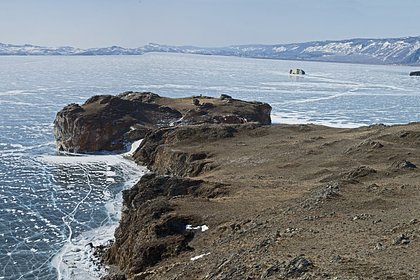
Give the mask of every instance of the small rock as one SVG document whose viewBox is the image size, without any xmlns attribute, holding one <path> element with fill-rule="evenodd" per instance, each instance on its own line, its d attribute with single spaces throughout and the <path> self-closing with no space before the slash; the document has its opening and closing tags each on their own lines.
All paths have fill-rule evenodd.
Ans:
<svg viewBox="0 0 420 280">
<path fill-rule="evenodd" d="M 198 106 L 200 105 L 200 103 L 199 99 L 194 98 L 193 101 L 193 105 Z"/>
<path fill-rule="evenodd" d="M 308 271 L 312 266 L 313 268 L 313 263 L 309 260 L 303 257 L 303 256 L 300 256 L 293 258 L 286 266 L 283 273 L 281 274 L 286 277 L 294 277 L 299 276 L 304 273 Z"/>
<path fill-rule="evenodd" d="M 363 214 L 359 214 L 352 217 L 352 220 L 365 220 L 373 216 L 369 215 L 371 214 L 361 213 Z"/>
<path fill-rule="evenodd" d="M 232 97 L 226 94 L 221 94 L 220 99 L 223 100 L 228 99 L 232 99 Z"/>
<path fill-rule="evenodd" d="M 412 221 L 411 219 L 409 223 L 412 225 L 419 223 L 418 222 L 418 220 L 416 219 L 412 219 Z"/>
<path fill-rule="evenodd" d="M 275 264 L 276 265 L 272 265 L 267 268 L 262 275 L 261 278 L 262 279 L 268 278 L 275 275 L 279 273 L 280 269 L 279 265 Z"/>
<path fill-rule="evenodd" d="M 343 179 L 351 181 L 354 180 L 364 177 L 365 177 L 371 174 L 377 173 L 378 172 L 374 169 L 366 166 L 361 166 L 348 172 L 344 174 Z"/>
<path fill-rule="evenodd" d="M 376 184 L 375 183 L 370 185 L 367 187 L 367 189 L 370 193 L 370 191 L 375 191 L 379 190 L 380 187 Z"/>
<path fill-rule="evenodd" d="M 407 235 L 403 233 L 396 237 L 393 241 L 393 245 L 406 245 L 410 243 L 410 237 Z"/>
<path fill-rule="evenodd" d="M 374 250 L 379 250 L 377 251 L 381 250 L 385 250 L 386 248 L 386 246 L 380 242 L 379 242 L 375 245 Z"/>
<path fill-rule="evenodd" d="M 398 169 L 416 169 L 417 167 L 417 166 L 409 161 L 405 160 L 400 160 L 402 161 L 397 161 L 392 164 L 392 167 Z"/>
<path fill-rule="evenodd" d="M 332 263 L 340 263 L 342 261 L 342 257 L 339 255 L 335 255 L 337 256 L 333 256 L 330 261 Z"/>
<path fill-rule="evenodd" d="M 339 183 L 335 182 L 333 183 L 327 184 L 325 188 L 321 189 L 319 194 L 320 198 L 329 199 L 339 196 Z"/>
<path fill-rule="evenodd" d="M 265 279 L 273 276 L 282 277 L 279 279 L 288 278 L 293 278 L 300 277 L 310 269 L 313 267 L 313 263 L 308 259 L 303 256 L 299 256 L 294 258 L 288 262 L 283 262 L 274 264 L 268 267 L 261 276 L 261 279 Z M 279 278 L 274 278 L 277 279 Z"/>
<path fill-rule="evenodd" d="M 410 243 L 410 240 L 406 239 L 403 239 L 401 242 L 402 245 L 406 245 Z"/>
<path fill-rule="evenodd" d="M 101 278 L 101 280 L 126 280 L 126 278 L 124 274 L 113 273 L 111 274 L 110 274 Z"/>
</svg>

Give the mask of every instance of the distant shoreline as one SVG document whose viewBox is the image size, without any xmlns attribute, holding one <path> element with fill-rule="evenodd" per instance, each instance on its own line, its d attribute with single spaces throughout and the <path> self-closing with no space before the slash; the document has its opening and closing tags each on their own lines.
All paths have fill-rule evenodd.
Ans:
<svg viewBox="0 0 420 280">
<path fill-rule="evenodd" d="M 392 64 L 370 63 L 354 62 L 332 61 L 313 60 L 291 59 L 272 58 L 254 57 L 231 56 L 227 55 L 210 55 L 200 54 L 186 53 L 164 52 L 149 52 L 144 54 L 131 54 L 121 55 L 117 54 L 113 55 L 66 55 L 44 55 L 40 54 L 22 55 L 17 55 L 13 54 L 9 55 L 0 54 L 0 58 L 3 57 L 38 57 L 68 57 L 66 58 L 75 57 L 129 57 L 137 57 L 146 55 L 151 54 L 157 54 L 180 55 L 204 56 L 219 57 L 246 59 L 266 60 L 281 61 L 290 61 L 297 62 L 329 63 L 338 64 L 361 65 L 381 66 L 400 67 L 408 67 L 418 69 L 420 69 L 420 64 Z"/>
<path fill-rule="evenodd" d="M 140 55 L 148 53 L 178 53 L 204 55 L 211 55 L 283 60 L 328 62 L 383 65 L 401 65 L 420 66 L 420 36 L 414 37 L 379 39 L 353 39 L 333 41 L 320 41 L 286 44 L 276 44 L 270 45 L 254 44 L 219 47 L 206 47 L 161 45 L 152 43 L 141 47 L 133 48 L 126 48 L 118 46 L 82 49 L 68 46 L 60 47 L 50 47 L 30 45 L 28 44 L 22 45 L 4 44 L 0 43 L 0 56 L 10 55 L 27 56 L 38 55 L 67 56 L 92 56 L 123 55 Z"/>
</svg>

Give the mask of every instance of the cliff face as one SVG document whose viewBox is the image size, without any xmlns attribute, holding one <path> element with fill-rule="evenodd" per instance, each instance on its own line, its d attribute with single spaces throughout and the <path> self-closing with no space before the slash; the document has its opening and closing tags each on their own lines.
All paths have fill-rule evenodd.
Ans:
<svg viewBox="0 0 420 280">
<path fill-rule="evenodd" d="M 145 137 L 140 146 L 134 154 L 133 158 L 139 165 L 145 165 L 151 170 L 161 174 L 189 177 L 197 176 L 201 173 L 210 170 L 215 167 L 212 165 L 211 154 L 203 151 L 205 150 L 191 150 L 193 151 L 173 149 L 173 145 L 185 141 L 200 143 L 210 142 L 233 137 L 239 130 L 252 129 L 259 126 L 259 124 L 233 125 L 226 124 L 220 125 L 205 124 L 197 126 L 187 126 L 157 129 Z"/>
<path fill-rule="evenodd" d="M 124 207 L 120 224 L 115 233 L 115 244 L 106 252 L 105 260 L 109 263 L 116 265 L 128 275 L 132 275 L 143 271 L 147 268 L 156 264 L 165 258 L 173 256 L 185 251 L 191 250 L 187 243 L 194 237 L 194 232 L 185 230 L 187 225 L 199 222 L 199 218 L 192 216 L 175 215 L 173 207 L 166 198 L 191 193 L 200 186 L 201 181 L 190 180 L 174 177 L 166 177 L 150 174 L 145 176 L 131 189 L 123 192 L 124 203 Z"/>
<path fill-rule="evenodd" d="M 222 183 L 205 181 L 195 178 L 199 175 L 213 168 L 211 154 L 204 151 L 200 152 L 179 151 L 172 148 L 174 144 L 184 142 L 215 141 L 227 138 L 233 137 L 236 132 L 254 128 L 259 124 L 234 125 L 220 124 L 212 125 L 204 124 L 198 125 L 157 129 L 147 135 L 133 157 L 136 162 L 147 166 L 156 173 L 147 174 L 132 188 L 123 192 L 123 210 L 120 223 L 115 233 L 115 242 L 103 257 L 108 264 L 117 266 L 123 273 L 117 277 L 127 277 L 137 279 L 147 276 L 146 270 L 163 261 L 194 250 L 189 244 L 196 234 L 193 230 L 188 230 L 186 225 L 199 225 L 203 223 L 202 217 L 199 213 L 191 214 L 183 214 L 178 212 L 179 209 L 175 202 L 177 198 L 205 199 L 216 198 L 227 193 L 227 186 Z"/>
<path fill-rule="evenodd" d="M 198 214 L 183 214 L 177 212 L 177 206 L 174 200 L 178 197 L 186 197 L 205 198 L 214 197 L 220 194 L 221 184 L 205 182 L 201 180 L 190 179 L 176 176 L 163 176 L 152 173 L 146 175 L 132 188 L 123 192 L 123 207 L 122 216 L 118 227 L 115 232 L 115 241 L 105 254 L 104 259 L 107 263 L 118 267 L 124 277 L 140 277 L 144 271 L 167 259 L 174 257 L 186 252 L 195 251 L 189 244 L 196 234 L 194 230 L 188 230 L 186 225 L 202 225 L 202 217 Z"/>
<path fill-rule="evenodd" d="M 103 150 L 123 150 L 126 143 L 130 140 L 135 140 L 144 136 L 144 134 L 159 125 L 169 125 L 171 121 L 180 118 L 181 114 L 177 111 L 167 107 L 163 107 L 153 103 L 149 103 L 147 97 L 153 97 L 153 94 L 146 93 L 132 98 L 129 96 L 96 96 L 89 99 L 81 106 L 74 104 L 70 104 L 57 114 L 54 124 L 54 132 L 58 148 L 62 150 L 77 152 L 93 152 Z"/>
<path fill-rule="evenodd" d="M 149 92 L 140 93 L 132 92 L 127 92 L 116 96 L 105 95 L 101 96 L 95 96 L 86 101 L 83 105 L 70 104 L 57 113 L 54 123 L 54 130 L 57 146 L 60 150 L 76 152 L 95 152 L 103 150 L 109 151 L 124 150 L 127 143 L 143 138 L 149 132 L 155 129 L 172 125 L 182 125 L 206 123 L 234 123 L 257 122 L 264 124 L 271 124 L 270 118 L 271 108 L 268 104 L 236 100 L 224 95 L 220 98 L 201 97 L 181 98 L 177 99 L 165 98 Z"/>
<path fill-rule="evenodd" d="M 420 124 L 387 127 L 382 125 L 352 129 L 344 129 L 310 125 L 268 125 L 270 107 L 265 104 L 244 102 L 223 96 L 219 99 L 203 97 L 176 99 L 163 98 L 150 93 L 126 93 L 118 97 L 108 96 L 94 97 L 81 106 L 70 105 L 57 115 L 56 128 L 62 148 L 89 151 L 123 143 L 126 138 L 135 139 L 148 130 L 141 145 L 132 157 L 137 163 L 145 165 L 154 172 L 145 176 L 131 189 L 123 192 L 123 205 L 121 221 L 115 233 L 115 243 L 103 254 L 104 261 L 119 272 L 104 279 L 319 279 L 347 278 L 416 279 L 420 266 L 411 260 L 420 258 L 419 226 L 420 200 L 419 172 Z M 120 125 L 99 124 L 108 116 L 107 122 L 115 122 Z M 194 227 L 207 225 L 209 230 L 202 232 Z"/>
<path fill-rule="evenodd" d="M 420 146 L 420 124 L 387 127 L 382 125 L 352 129 L 342 129 L 311 125 L 204 124 L 171 128 L 161 128 L 147 135 L 134 157 L 137 162 L 144 164 L 156 172 L 143 177 L 135 187 L 124 192 L 124 206 L 121 222 L 115 234 L 115 242 L 105 255 L 106 264 L 117 266 L 121 271 L 110 279 L 354 279 L 416 279 L 420 266 L 411 260 L 420 258 L 419 227 L 420 172 L 418 168 L 420 155 L 416 152 Z M 206 225 L 210 228 L 205 232 L 189 229 L 188 224 L 195 226 Z"/>
<path fill-rule="evenodd" d="M 123 209 L 120 224 L 115 233 L 115 242 L 102 258 L 109 264 L 117 267 L 122 272 L 113 279 L 123 279 L 127 277 L 143 277 L 146 270 L 165 260 L 193 250 L 189 244 L 196 234 L 195 230 L 188 230 L 186 225 L 198 225 L 202 223 L 202 217 L 197 213 L 180 213 L 175 200 L 181 197 L 207 200 L 218 197 L 227 193 L 227 186 L 220 182 L 212 182 L 194 178 L 216 167 L 212 163 L 211 154 L 204 151 L 183 151 L 171 148 L 174 143 L 216 141 L 234 136 L 238 130 L 249 129 L 264 124 L 271 124 L 270 114 L 272 109 L 268 104 L 237 100 L 226 95 L 216 98 L 199 96 L 195 97 L 174 99 L 162 97 L 152 93 L 142 93 L 128 92 L 115 96 L 93 96 L 82 105 L 70 104 L 58 113 L 54 123 L 54 130 L 58 148 L 63 151 L 86 152 L 123 150 L 127 142 L 144 138 L 140 148 L 132 157 L 139 164 L 146 165 L 155 172 L 144 176 L 132 189 L 123 192 Z"/>
</svg>

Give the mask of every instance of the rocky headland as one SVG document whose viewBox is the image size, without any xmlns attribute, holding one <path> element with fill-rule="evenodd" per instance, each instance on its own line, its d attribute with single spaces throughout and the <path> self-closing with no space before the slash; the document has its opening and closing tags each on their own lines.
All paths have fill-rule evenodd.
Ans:
<svg viewBox="0 0 420 280">
<path fill-rule="evenodd" d="M 219 98 L 215 98 L 199 96 L 187 98 L 179 98 L 175 99 L 160 96 L 150 92 L 125 92 L 116 96 L 108 95 L 94 96 L 88 99 L 83 105 L 75 104 L 70 104 L 57 113 L 54 123 L 54 133 L 59 150 L 77 152 L 122 151 L 126 149 L 127 144 L 142 138 L 149 132 L 161 127 L 180 125 L 208 123 L 235 123 L 258 122 L 264 124 L 271 124 L 270 116 L 271 108 L 268 104 L 257 102 L 246 102 L 232 98 L 227 95 L 223 95 Z"/>
<path fill-rule="evenodd" d="M 145 126 L 149 129 L 132 139 L 145 137 L 132 159 L 152 170 L 132 188 L 123 192 L 124 204 L 120 223 L 115 233 L 115 242 L 103 254 L 103 261 L 112 268 L 106 279 L 416 279 L 420 273 L 420 266 L 417 261 L 420 257 L 420 174 L 418 166 L 420 162 L 420 123 L 393 126 L 377 125 L 353 129 L 335 128 L 313 125 L 269 125 L 270 106 L 266 104 L 201 97 L 185 99 L 168 99 L 157 107 L 164 106 L 164 115 L 177 111 L 181 114 L 168 117 L 165 124 L 157 122 L 153 126 L 137 120 L 138 127 Z M 67 150 L 92 152 L 105 149 L 95 145 L 91 151 L 76 141 L 90 137 L 73 134 L 77 129 L 65 131 L 59 124 L 75 127 L 69 120 L 78 119 L 72 109 L 77 105 L 69 105 L 57 115 L 56 130 L 68 138 L 57 138 L 58 147 Z M 212 113 L 199 114 L 195 121 L 185 121 L 198 110 L 198 106 L 212 107 Z M 135 124 L 129 123 L 116 139 L 123 143 Z M 134 99 L 156 95 L 131 93 Z M 95 131 L 93 119 L 86 127 Z M 82 121 L 88 121 L 87 114 L 80 114 Z M 101 127 L 95 138 L 101 138 L 99 131 L 108 131 Z M 80 118 L 77 127 L 85 127 Z M 98 101 L 104 97 L 93 97 Z"/>
</svg>

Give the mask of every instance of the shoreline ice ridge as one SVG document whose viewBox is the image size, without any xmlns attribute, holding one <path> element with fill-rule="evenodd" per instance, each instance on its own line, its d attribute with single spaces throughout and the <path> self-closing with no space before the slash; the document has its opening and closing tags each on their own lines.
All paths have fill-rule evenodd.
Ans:
<svg viewBox="0 0 420 280">
<path fill-rule="evenodd" d="M 51 260 L 51 266 L 57 270 L 57 279 L 63 280 L 72 279 L 77 279 L 96 280 L 107 274 L 107 267 L 102 265 L 99 258 L 95 254 L 95 247 L 102 246 L 107 246 L 114 238 L 114 233 L 119 223 L 122 207 L 122 192 L 119 192 L 114 199 L 107 201 L 104 206 L 108 213 L 108 220 L 107 224 L 101 226 L 84 232 L 73 238 L 71 228 L 67 241 Z M 123 190 L 132 187 L 141 177 L 146 172 L 146 168 L 137 165 L 130 159 L 133 152 L 137 149 L 141 142 L 141 140 L 134 142 L 128 152 L 118 155 L 89 155 L 67 156 L 45 156 L 40 158 L 46 162 L 62 164 L 65 163 L 76 163 L 80 164 L 96 162 L 105 162 L 111 165 L 115 165 L 123 163 L 122 166 L 127 170 L 129 175 L 124 184 Z M 110 179 L 107 176 L 106 180 Z M 82 200 L 79 204 L 84 202 Z"/>
</svg>

